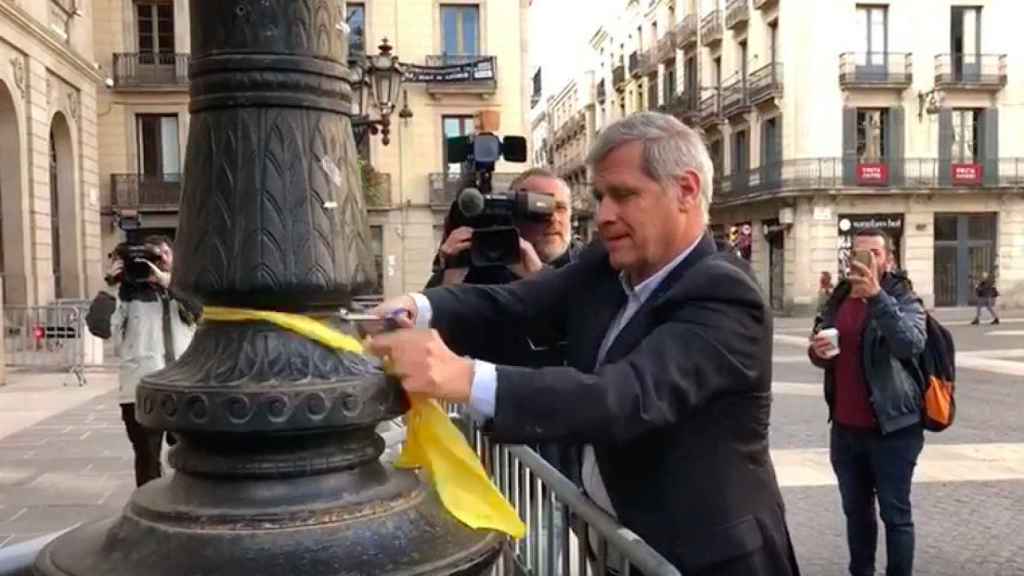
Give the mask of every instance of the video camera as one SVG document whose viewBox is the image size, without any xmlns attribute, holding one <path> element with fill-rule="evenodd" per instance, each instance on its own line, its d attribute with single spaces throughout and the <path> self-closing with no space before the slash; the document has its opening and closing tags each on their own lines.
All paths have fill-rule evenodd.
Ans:
<svg viewBox="0 0 1024 576">
<path fill-rule="evenodd" d="M 516 220 L 544 221 L 550 219 L 554 209 L 554 198 L 548 195 L 518 190 L 494 191 L 492 185 L 495 163 L 502 158 L 511 162 L 525 162 L 527 158 L 525 137 L 508 135 L 503 139 L 493 133 L 485 132 L 470 136 L 447 138 L 447 154 L 449 162 L 461 162 L 463 166 L 459 192 L 456 201 L 459 212 L 469 220 L 469 225 L 474 229 L 469 257 L 460 257 L 453 267 L 490 267 L 511 265 L 520 262 L 519 234 L 514 225 Z"/>
<path fill-rule="evenodd" d="M 112 277 L 108 275 L 105 279 L 108 284 L 139 285 L 145 285 L 152 274 L 152 270 L 146 262 L 157 264 L 161 261 L 162 255 L 159 247 L 149 244 L 138 244 L 120 243 L 109 256 L 119 258 L 123 264 L 121 273 Z"/>
</svg>

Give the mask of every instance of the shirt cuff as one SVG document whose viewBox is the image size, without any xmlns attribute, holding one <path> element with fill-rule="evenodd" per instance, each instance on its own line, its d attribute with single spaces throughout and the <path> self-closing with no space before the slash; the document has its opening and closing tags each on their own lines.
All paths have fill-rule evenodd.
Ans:
<svg viewBox="0 0 1024 576">
<path fill-rule="evenodd" d="M 429 328 L 432 320 L 432 307 L 426 296 L 421 293 L 409 293 L 415 302 L 417 310 L 415 325 L 416 328 L 423 329 Z"/>
<path fill-rule="evenodd" d="M 496 366 L 491 363 L 479 360 L 474 360 L 474 372 L 471 390 L 469 406 L 470 412 L 474 419 L 481 423 L 493 417 L 495 413 L 497 381 Z"/>
</svg>

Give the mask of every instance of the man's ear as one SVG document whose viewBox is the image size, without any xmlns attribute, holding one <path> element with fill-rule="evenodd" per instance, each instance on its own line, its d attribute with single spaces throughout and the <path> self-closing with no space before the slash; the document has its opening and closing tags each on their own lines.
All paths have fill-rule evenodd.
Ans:
<svg viewBox="0 0 1024 576">
<path fill-rule="evenodd" d="M 693 170 L 688 170 L 676 178 L 677 185 L 675 190 L 677 203 L 682 208 L 687 208 L 699 205 L 701 185 L 700 176 Z"/>
</svg>

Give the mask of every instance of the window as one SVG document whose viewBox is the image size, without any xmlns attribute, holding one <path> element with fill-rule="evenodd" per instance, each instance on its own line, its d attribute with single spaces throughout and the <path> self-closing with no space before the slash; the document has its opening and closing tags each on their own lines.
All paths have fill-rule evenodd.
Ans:
<svg viewBox="0 0 1024 576">
<path fill-rule="evenodd" d="M 741 130 L 733 133 L 733 169 L 732 171 L 734 175 L 745 175 L 749 170 L 749 145 L 748 134 L 746 130 Z"/>
<path fill-rule="evenodd" d="M 887 48 L 887 7 L 874 5 L 857 5 L 857 16 L 856 25 L 860 39 L 860 43 L 858 47 L 858 57 L 862 60 L 857 64 L 866 65 L 884 65 Z"/>
<path fill-rule="evenodd" d="M 980 149 L 979 144 L 979 130 L 981 123 L 981 111 L 976 109 L 957 109 L 952 111 L 953 133 L 951 156 L 952 162 L 957 163 L 974 164 L 977 160 L 977 154 Z"/>
<path fill-rule="evenodd" d="M 665 104 L 670 104 L 676 93 L 676 67 L 674 61 L 670 61 L 665 64 L 664 81 L 663 89 L 664 93 L 663 100 Z"/>
<path fill-rule="evenodd" d="M 746 81 L 748 73 L 747 56 L 748 58 L 748 45 L 746 41 L 743 41 L 739 43 L 737 56 L 739 60 L 740 72 L 743 85 L 746 85 Z"/>
<path fill-rule="evenodd" d="M 52 273 L 54 280 L 54 299 L 62 299 L 61 258 L 61 250 L 59 210 L 59 204 L 58 159 L 55 135 L 51 127 L 49 142 L 50 148 L 50 204 L 51 226 L 51 253 Z"/>
<path fill-rule="evenodd" d="M 139 63 L 152 65 L 156 64 L 173 65 L 175 48 L 174 43 L 174 8 L 172 3 L 151 1 L 143 2 L 136 2 L 137 30 L 137 38 L 139 58 Z"/>
<path fill-rule="evenodd" d="M 979 57 L 981 50 L 981 7 L 968 7 L 956 6 L 952 8 L 951 21 L 951 50 L 953 58 L 954 75 L 957 80 L 962 80 L 965 72 L 969 75 L 980 73 L 979 66 Z"/>
<path fill-rule="evenodd" d="M 541 98 L 542 92 L 542 69 L 540 67 L 534 74 L 532 78 L 531 108 L 537 105 Z"/>
<path fill-rule="evenodd" d="M 352 57 L 365 55 L 366 51 L 365 36 L 365 4 L 361 2 L 348 2 L 345 7 L 346 9 L 346 21 L 350 29 L 349 44 L 349 56 Z"/>
<path fill-rule="evenodd" d="M 778 34 L 778 21 L 776 20 L 769 23 L 769 33 L 768 37 L 769 41 L 769 49 L 768 51 L 770 59 L 770 63 L 774 63 L 777 62 Z"/>
<path fill-rule="evenodd" d="M 475 5 L 441 5 L 442 40 L 443 54 L 447 56 L 461 56 L 470 55 L 474 56 L 479 54 L 479 7 Z"/>
<path fill-rule="evenodd" d="M 178 180 L 181 171 L 180 158 L 180 149 L 178 137 L 178 119 L 176 115 L 137 115 L 137 138 L 139 154 L 138 165 L 139 174 L 165 180 Z"/>
<path fill-rule="evenodd" d="M 762 140 L 762 164 L 771 165 L 781 162 L 780 138 L 778 117 L 773 117 L 764 121 Z"/>
<path fill-rule="evenodd" d="M 461 164 L 457 162 L 452 163 L 448 163 L 447 156 L 447 148 L 446 144 L 448 138 L 468 135 L 473 133 L 475 128 L 474 123 L 474 118 L 471 116 L 445 116 L 442 118 L 443 128 L 443 133 L 445 141 L 441 144 L 446 168 L 446 173 L 456 175 L 461 173 Z"/>
<path fill-rule="evenodd" d="M 383 235 L 383 226 L 379 225 L 370 225 L 370 245 L 374 260 L 376 272 L 376 283 L 375 288 L 378 293 L 383 293 L 383 285 L 384 273 L 383 268 L 384 264 Z"/>
<path fill-rule="evenodd" d="M 685 59 L 684 65 L 685 91 L 688 95 L 692 107 L 698 96 L 698 72 L 696 55 L 691 55 Z"/>
<path fill-rule="evenodd" d="M 721 89 L 722 77 L 722 66 L 721 55 L 713 59 L 712 78 L 712 85 L 717 88 Z"/>
<path fill-rule="evenodd" d="M 887 150 L 885 136 L 887 129 L 888 111 L 884 109 L 857 109 L 857 158 L 860 163 L 877 162 L 886 156 Z"/>
</svg>

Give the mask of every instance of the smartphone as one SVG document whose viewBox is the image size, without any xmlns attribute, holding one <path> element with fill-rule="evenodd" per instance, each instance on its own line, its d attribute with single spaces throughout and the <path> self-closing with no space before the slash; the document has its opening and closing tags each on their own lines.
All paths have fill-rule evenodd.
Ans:
<svg viewBox="0 0 1024 576">
<path fill-rule="evenodd" d="M 873 262 L 873 258 L 871 252 L 867 250 L 858 250 L 853 252 L 852 257 L 853 261 L 859 262 L 864 266 L 869 269 L 871 268 Z"/>
</svg>

